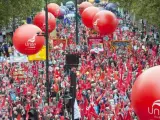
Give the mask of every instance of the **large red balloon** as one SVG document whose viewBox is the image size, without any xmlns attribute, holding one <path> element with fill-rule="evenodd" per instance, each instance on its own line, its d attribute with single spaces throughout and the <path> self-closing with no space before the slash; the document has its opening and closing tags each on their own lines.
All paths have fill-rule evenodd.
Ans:
<svg viewBox="0 0 160 120">
<path fill-rule="evenodd" d="M 93 21 L 93 25 L 96 31 L 98 31 L 100 34 L 105 35 L 112 34 L 116 29 L 118 25 L 117 23 L 117 19 L 114 13 L 111 12 L 106 10 L 103 10 L 99 12 L 94 16 Z"/>
<path fill-rule="evenodd" d="M 39 27 L 39 29 L 40 27 L 42 31 L 46 31 L 45 26 L 45 12 L 44 11 L 39 13 L 34 17 L 33 22 L 33 23 Z M 48 13 L 48 31 L 49 33 L 53 31 L 55 29 L 56 25 L 56 20 L 54 16 L 55 15 L 53 15 L 50 13 Z"/>
<path fill-rule="evenodd" d="M 100 11 L 97 7 L 92 6 L 87 8 L 83 11 L 82 16 L 82 21 L 85 26 L 89 28 L 93 28 L 93 23 L 92 22 L 95 15 Z"/>
<path fill-rule="evenodd" d="M 50 3 L 49 5 L 48 3 L 47 9 L 48 7 L 48 12 L 52 13 L 56 18 L 59 16 L 60 12 L 60 6 L 54 3 Z"/>
<path fill-rule="evenodd" d="M 131 98 L 132 105 L 134 110 L 138 116 L 140 120 L 159 120 L 160 118 L 160 66 L 157 66 L 150 68 L 142 73 L 137 79 L 134 84 L 132 89 Z"/>
<path fill-rule="evenodd" d="M 85 9 L 91 6 L 94 6 L 89 2 L 82 2 L 79 6 L 79 10 L 80 16 L 82 14 Z"/>
<path fill-rule="evenodd" d="M 41 33 L 42 32 L 40 28 L 34 25 L 30 24 L 25 24 L 27 25 L 23 25 L 16 29 L 16 30 L 13 36 L 13 44 L 14 46 L 17 50 L 18 51 L 23 54 L 28 55 L 30 55 L 38 53 L 42 48 L 44 44 L 45 39 L 44 36 L 37 36 L 37 33 Z"/>
</svg>

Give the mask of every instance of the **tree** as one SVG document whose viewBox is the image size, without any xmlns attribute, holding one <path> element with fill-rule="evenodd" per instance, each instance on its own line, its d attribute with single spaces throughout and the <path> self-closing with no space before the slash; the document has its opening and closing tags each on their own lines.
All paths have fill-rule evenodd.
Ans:
<svg viewBox="0 0 160 120">
<path fill-rule="evenodd" d="M 49 0 L 50 3 L 57 3 L 59 6 L 62 2 L 64 4 L 69 1 L 71 1 L 75 2 L 75 0 Z M 83 1 L 87 1 L 85 0 L 77 0 L 78 4 L 82 3 Z"/>
<path fill-rule="evenodd" d="M 55 3 L 59 5 L 61 5 L 62 2 L 64 4 L 68 1 L 70 0 L 49 0 L 50 3 Z"/>
<path fill-rule="evenodd" d="M 0 3 L 0 27 L 2 27 L 8 25 L 9 23 L 12 19 L 13 18 L 17 18 L 26 19 L 26 17 L 31 15 L 33 12 L 37 12 L 41 10 L 44 6 L 44 0 L 1 0 Z"/>
<path fill-rule="evenodd" d="M 149 0 L 110 0 L 114 2 L 118 2 L 121 7 L 125 8 L 125 9 L 130 11 L 131 13 L 135 13 L 136 17 L 140 19 L 145 19 L 150 23 L 157 26 L 157 25 L 159 26 L 160 25 L 160 21 L 159 17 L 160 13 L 159 14 L 160 8 L 160 0 L 151 0 L 153 1 Z"/>
</svg>

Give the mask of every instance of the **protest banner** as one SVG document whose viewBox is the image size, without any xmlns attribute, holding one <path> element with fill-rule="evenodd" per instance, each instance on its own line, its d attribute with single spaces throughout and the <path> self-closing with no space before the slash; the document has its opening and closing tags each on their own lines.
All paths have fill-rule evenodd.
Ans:
<svg viewBox="0 0 160 120">
<path fill-rule="evenodd" d="M 53 39 L 53 49 L 55 50 L 59 49 L 57 50 L 65 50 L 67 45 L 67 40 L 65 39 L 60 39 L 56 38 L 58 39 Z"/>
<path fill-rule="evenodd" d="M 88 46 L 90 50 L 90 52 L 99 53 L 99 52 L 103 52 L 104 50 L 103 42 L 103 38 L 101 37 L 89 37 L 88 40 Z"/>
<path fill-rule="evenodd" d="M 37 54 L 31 55 L 28 56 L 28 60 L 31 61 L 42 60 L 46 60 L 46 46 L 43 46 L 43 47 Z"/>
<path fill-rule="evenodd" d="M 122 47 L 127 49 L 130 50 L 131 50 L 131 48 L 132 46 L 130 41 L 128 40 L 118 40 L 114 41 L 111 41 L 111 49 L 114 51 Z"/>
<path fill-rule="evenodd" d="M 6 60 L 5 58 L 3 61 L 0 62 L 4 62 L 5 61 L 9 63 L 23 62 L 28 62 L 28 57 L 26 55 L 22 54 L 19 52 L 14 48 L 14 52 L 12 56 L 11 54 L 10 57 L 9 56 Z"/>
</svg>

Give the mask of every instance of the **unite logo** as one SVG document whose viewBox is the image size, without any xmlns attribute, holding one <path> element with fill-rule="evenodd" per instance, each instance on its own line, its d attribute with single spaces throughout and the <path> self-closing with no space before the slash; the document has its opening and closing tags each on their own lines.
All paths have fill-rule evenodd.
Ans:
<svg viewBox="0 0 160 120">
<path fill-rule="evenodd" d="M 152 108 L 148 107 L 148 112 L 150 115 L 154 115 L 154 118 L 160 119 L 160 100 L 157 100 L 153 102 L 153 104 L 152 104 Z M 158 106 L 156 107 L 156 106 Z M 157 108 L 158 107 L 158 108 Z"/>
<path fill-rule="evenodd" d="M 101 19 L 97 19 L 93 24 L 95 26 L 99 25 L 98 24 L 98 21 Z"/>
<path fill-rule="evenodd" d="M 97 19 L 93 24 L 94 28 L 98 30 L 99 30 L 98 25 L 97 27 L 98 23 L 98 21 L 101 19 Z"/>
<path fill-rule="evenodd" d="M 28 39 L 28 40 L 25 44 L 26 47 L 31 48 L 35 48 L 36 44 L 35 41 L 36 39 L 34 38 L 38 35 L 34 35 L 32 38 Z"/>
</svg>

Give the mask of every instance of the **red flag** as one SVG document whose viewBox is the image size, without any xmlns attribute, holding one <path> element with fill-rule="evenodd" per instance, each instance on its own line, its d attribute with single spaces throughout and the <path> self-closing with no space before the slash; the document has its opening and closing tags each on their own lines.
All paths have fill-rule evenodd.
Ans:
<svg viewBox="0 0 160 120">
<path fill-rule="evenodd" d="M 105 111 L 105 107 L 106 107 L 104 103 L 102 103 L 100 107 L 100 111 L 103 112 L 101 111 Z"/>
<path fill-rule="evenodd" d="M 129 70 L 128 73 L 126 82 L 128 87 L 128 85 L 129 85 L 132 78 L 132 71 Z"/>
<path fill-rule="evenodd" d="M 27 93 L 27 88 L 25 87 L 23 87 L 23 95 L 26 95 Z"/>
<path fill-rule="evenodd" d="M 26 107 L 26 111 L 29 111 L 31 107 L 30 108 L 30 104 L 27 104 Z"/>
<path fill-rule="evenodd" d="M 113 115 L 111 119 L 111 120 L 115 120 L 115 115 Z M 118 120 L 119 120 L 119 119 L 118 118 Z"/>
<path fill-rule="evenodd" d="M 80 69 L 80 72 L 82 75 L 85 71 L 85 67 L 82 65 Z"/>
<path fill-rule="evenodd" d="M 132 120 L 132 118 L 130 113 L 129 110 L 124 118 L 124 120 Z"/>
<path fill-rule="evenodd" d="M 82 102 L 80 102 L 79 105 L 81 115 L 81 119 L 83 120 L 84 116 L 84 113 L 85 115 L 83 108 L 84 110 L 84 103 Z"/>
<path fill-rule="evenodd" d="M 108 78 L 110 78 L 111 72 L 111 70 L 108 66 L 107 74 Z"/>
<path fill-rule="evenodd" d="M 93 105 L 91 105 L 88 112 L 89 114 L 90 115 L 94 117 L 96 120 L 98 117 L 98 116 L 93 107 Z"/>
<path fill-rule="evenodd" d="M 97 98 L 96 103 L 97 104 L 99 104 L 100 99 L 101 100 L 108 90 L 107 89 Z"/>
<path fill-rule="evenodd" d="M 85 108 L 83 108 L 85 116 L 87 116 L 87 114 L 88 110 L 87 112 L 88 104 L 89 104 L 87 98 L 84 98 L 84 106 L 83 107 Z"/>
<path fill-rule="evenodd" d="M 123 110 L 124 106 L 124 102 L 122 100 L 120 103 L 121 112 Z"/>
<path fill-rule="evenodd" d="M 86 81 L 85 85 L 85 89 L 91 89 L 91 82 L 90 81 Z"/>
<path fill-rule="evenodd" d="M 6 99 L 6 98 L 5 96 L 0 106 L 0 110 L 1 109 L 4 107 Z"/>
<path fill-rule="evenodd" d="M 106 73 L 102 72 L 99 78 L 100 81 L 104 81 L 105 75 L 105 74 Z"/>
<path fill-rule="evenodd" d="M 28 111 L 29 113 L 30 108 L 30 104 L 27 104 L 25 110 L 26 108 L 26 114 L 27 112 L 26 116 L 26 120 L 30 119 L 29 118 Z"/>
<path fill-rule="evenodd" d="M 114 72 L 114 76 L 115 80 L 118 80 L 119 79 L 118 76 L 116 72 Z"/>
<path fill-rule="evenodd" d="M 76 97 L 78 101 L 79 100 L 82 100 L 82 92 L 83 91 L 79 90 L 78 89 Z"/>
<path fill-rule="evenodd" d="M 18 114 L 17 119 L 17 120 L 21 120 L 21 114 Z"/>
<path fill-rule="evenodd" d="M 61 77 L 60 76 L 60 74 L 59 70 L 55 70 L 54 74 L 55 78 Z"/>
<path fill-rule="evenodd" d="M 43 107 L 43 113 L 46 113 L 48 109 L 48 106 L 44 106 L 46 107 Z"/>
<path fill-rule="evenodd" d="M 61 109 L 63 105 L 62 101 L 59 101 L 57 105 L 57 108 L 60 109 Z"/>
<path fill-rule="evenodd" d="M 136 76 L 136 79 L 142 72 L 142 66 L 139 62 L 138 67 L 137 73 L 138 72 Z"/>
<path fill-rule="evenodd" d="M 120 106 L 121 105 L 117 104 L 115 110 L 115 116 L 117 116 L 120 110 Z"/>
<path fill-rule="evenodd" d="M 122 85 L 123 80 L 122 82 L 123 69 L 121 68 L 120 68 L 119 71 L 120 74 L 118 84 L 118 88 L 121 89 Z"/>
<path fill-rule="evenodd" d="M 38 67 L 38 63 L 36 61 L 35 70 L 35 76 L 38 77 L 39 75 Z"/>
<path fill-rule="evenodd" d="M 124 120 L 121 114 L 120 115 L 119 113 L 118 118 L 117 120 Z M 127 120 L 132 120 L 130 119 L 129 119 Z"/>
</svg>

